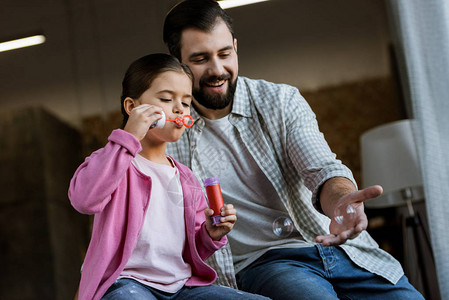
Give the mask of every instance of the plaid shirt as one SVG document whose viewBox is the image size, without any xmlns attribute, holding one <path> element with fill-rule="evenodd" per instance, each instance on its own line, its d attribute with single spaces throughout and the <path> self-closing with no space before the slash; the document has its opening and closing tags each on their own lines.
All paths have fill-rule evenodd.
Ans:
<svg viewBox="0 0 449 300">
<path fill-rule="evenodd" d="M 315 236 L 329 233 L 330 219 L 322 213 L 317 196 L 319 189 L 326 180 L 338 176 L 348 178 L 356 184 L 350 170 L 341 163 L 331 151 L 318 127 L 314 113 L 296 88 L 286 85 L 239 77 L 229 121 L 236 128 L 249 152 L 253 157 L 263 172 L 272 183 L 297 229 L 308 243 L 315 244 Z M 353 262 L 365 269 L 381 276 L 393 283 L 397 282 L 403 274 L 402 268 L 397 260 L 380 248 L 365 230 L 357 238 L 347 241 L 342 247 Z M 201 182 L 205 177 L 204 167 L 198 154 L 197 147 L 205 122 L 193 108 L 191 113 L 196 123 L 175 143 L 168 143 L 166 152 L 182 163 L 190 167 Z M 237 288 L 231 251 L 228 244 L 209 258 L 208 263 L 217 271 L 218 277 L 217 283 Z"/>
</svg>

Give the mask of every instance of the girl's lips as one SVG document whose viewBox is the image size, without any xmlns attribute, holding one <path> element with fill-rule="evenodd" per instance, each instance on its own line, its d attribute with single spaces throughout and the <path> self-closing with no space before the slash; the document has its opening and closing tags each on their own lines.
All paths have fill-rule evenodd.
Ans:
<svg viewBox="0 0 449 300">
<path fill-rule="evenodd" d="M 182 128 L 184 125 L 181 120 L 182 120 L 181 117 L 176 117 L 172 118 L 169 118 L 165 120 L 168 121 L 173 124 L 176 128 Z M 179 120 L 176 118 L 180 118 Z"/>
</svg>

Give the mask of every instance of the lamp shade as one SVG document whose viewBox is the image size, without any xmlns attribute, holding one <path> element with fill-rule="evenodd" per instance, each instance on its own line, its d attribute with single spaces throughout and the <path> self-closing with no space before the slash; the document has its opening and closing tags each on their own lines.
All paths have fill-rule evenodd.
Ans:
<svg viewBox="0 0 449 300">
<path fill-rule="evenodd" d="M 361 156 L 362 186 L 365 187 L 378 184 L 382 186 L 384 191 L 382 195 L 374 199 L 370 199 L 365 203 L 367 207 L 377 208 L 381 208 L 405 205 L 406 203 L 402 192 L 407 189 L 412 192 L 412 201 L 418 201 L 423 199 L 422 178 L 415 142 L 412 130 L 413 120 L 407 119 L 383 125 L 370 130 L 364 133 L 361 137 Z"/>
</svg>

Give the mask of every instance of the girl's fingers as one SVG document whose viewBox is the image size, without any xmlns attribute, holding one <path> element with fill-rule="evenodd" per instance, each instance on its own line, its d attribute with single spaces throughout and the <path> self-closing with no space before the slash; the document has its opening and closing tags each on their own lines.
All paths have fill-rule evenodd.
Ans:
<svg viewBox="0 0 449 300">
<path fill-rule="evenodd" d="M 148 104 L 142 104 L 140 105 L 139 105 L 133 108 L 132 111 L 139 112 L 143 111 L 149 108 L 151 106 Z"/>
<path fill-rule="evenodd" d="M 162 108 L 160 108 L 160 107 L 148 104 L 141 104 L 141 105 L 134 107 L 132 111 L 134 111 L 138 113 L 144 113 L 149 115 L 147 116 L 150 116 L 156 112 L 162 112 Z"/>
<path fill-rule="evenodd" d="M 212 216 L 214 212 L 213 211 L 212 209 L 208 208 L 207 207 L 204 211 L 206 217 L 208 217 Z"/>
<path fill-rule="evenodd" d="M 224 206 L 221 210 L 221 215 L 223 216 L 230 215 L 234 215 L 236 214 L 236 210 L 235 210 L 233 205 L 232 204 L 228 204 Z"/>
<path fill-rule="evenodd" d="M 220 220 L 220 222 L 224 223 L 228 222 L 233 223 L 235 223 L 237 219 L 237 217 L 234 213 L 234 215 L 229 215 L 225 217 L 221 217 Z"/>
</svg>

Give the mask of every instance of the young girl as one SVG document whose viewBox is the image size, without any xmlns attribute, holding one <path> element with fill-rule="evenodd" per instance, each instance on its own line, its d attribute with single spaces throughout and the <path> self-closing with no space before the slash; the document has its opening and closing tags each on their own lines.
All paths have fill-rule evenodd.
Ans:
<svg viewBox="0 0 449 300">
<path fill-rule="evenodd" d="M 214 227 L 209 217 L 214 213 L 207 206 L 201 187 L 191 170 L 165 155 L 166 142 L 176 142 L 185 130 L 184 123 L 167 121 L 163 128 L 151 126 L 164 116 L 169 121 L 189 115 L 192 96 L 192 75 L 189 69 L 175 58 L 164 54 L 152 54 L 141 58 L 132 63 L 125 74 L 121 99 L 124 118 L 124 128 L 112 132 L 105 147 L 94 152 L 76 171 L 70 183 L 69 197 L 72 204 L 80 213 L 95 214 L 91 241 L 84 261 L 78 299 L 204 299 L 213 297 L 217 299 L 259 299 L 259 297 L 212 284 L 216 278 L 216 272 L 203 261 L 227 242 L 226 235 L 232 229 L 236 219 L 236 213 L 232 205 L 226 205 L 221 212 L 221 222 Z"/>
</svg>

